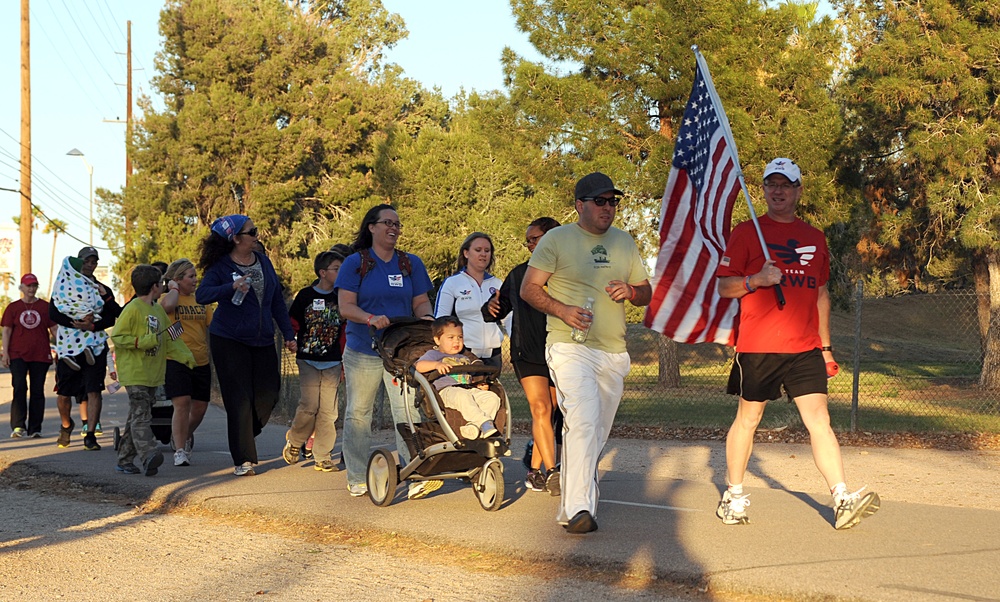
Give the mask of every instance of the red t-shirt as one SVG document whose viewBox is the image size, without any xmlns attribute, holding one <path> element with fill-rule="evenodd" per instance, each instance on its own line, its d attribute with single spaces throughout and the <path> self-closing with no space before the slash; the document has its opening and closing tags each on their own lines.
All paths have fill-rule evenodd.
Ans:
<svg viewBox="0 0 1000 602">
<path fill-rule="evenodd" d="M 0 325 L 13 328 L 11 335 L 9 347 L 9 355 L 11 359 L 21 359 L 28 362 L 40 362 L 51 363 L 49 329 L 53 324 L 49 318 L 49 307 L 47 301 L 39 299 L 27 305 L 23 300 L 17 300 L 8 305 L 0 319 Z"/>
<path fill-rule="evenodd" d="M 793 223 L 779 223 L 765 215 L 758 220 L 771 257 L 784 275 L 781 286 L 787 304 L 780 311 L 772 287 L 762 288 L 740 299 L 740 319 L 736 346 L 737 352 L 754 353 L 798 353 L 821 347 L 819 334 L 818 289 L 827 283 L 829 276 L 829 253 L 825 237 L 821 231 L 796 218 Z M 720 277 L 753 275 L 763 267 L 765 260 L 753 222 L 748 220 L 734 228 L 716 275 Z"/>
</svg>

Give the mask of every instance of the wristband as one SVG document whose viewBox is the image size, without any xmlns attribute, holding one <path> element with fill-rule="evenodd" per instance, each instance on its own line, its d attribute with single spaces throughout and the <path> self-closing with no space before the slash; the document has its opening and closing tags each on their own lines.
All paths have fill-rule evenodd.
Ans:
<svg viewBox="0 0 1000 602">
<path fill-rule="evenodd" d="M 636 292 L 635 288 L 631 285 L 626 285 L 628 286 L 630 291 L 630 295 L 628 299 L 631 301 L 635 299 Z"/>
<path fill-rule="evenodd" d="M 758 289 L 750 287 L 750 276 L 747 276 L 744 280 L 743 285 L 744 283 L 744 287 L 748 293 L 752 293 L 756 291 Z"/>
<path fill-rule="evenodd" d="M 833 352 L 833 347 L 829 345 L 827 345 L 821 347 L 821 351 L 827 352 Z"/>
<path fill-rule="evenodd" d="M 375 316 L 374 314 L 370 314 L 367 319 L 366 323 L 370 328 L 371 326 L 371 321 Z"/>
</svg>

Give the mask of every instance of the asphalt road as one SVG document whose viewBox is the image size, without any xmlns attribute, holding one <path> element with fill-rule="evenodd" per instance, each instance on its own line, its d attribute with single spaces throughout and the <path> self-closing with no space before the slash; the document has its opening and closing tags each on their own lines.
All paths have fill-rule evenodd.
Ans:
<svg viewBox="0 0 1000 602">
<path fill-rule="evenodd" d="M 258 440 L 262 462 L 255 477 L 234 478 L 226 444 L 224 411 L 213 405 L 198 433 L 192 467 L 176 468 L 167 461 L 155 478 L 115 474 L 111 429 L 125 418 L 127 400 L 123 391 L 106 398 L 102 452 L 86 452 L 77 434 L 68 450 L 55 446 L 57 424 L 53 398 L 41 439 L 0 439 L 0 461 L 92 488 L 95 503 L 110 492 L 155 504 L 181 505 L 219 516 L 253 513 L 285 522 L 403 536 L 432 545 L 449 544 L 513 559 L 546 562 L 555 566 L 582 567 L 628 578 L 633 587 L 674 581 L 705 586 L 716 600 L 747 594 L 771 598 L 845 600 L 1000 600 L 1000 519 L 995 502 L 1000 486 L 1000 453 L 844 448 L 850 486 L 867 485 L 882 495 L 882 510 L 850 531 L 834 531 L 829 496 L 805 445 L 757 444 L 745 485 L 752 497 L 749 526 L 725 526 L 713 515 L 724 480 L 724 451 L 722 442 L 663 442 L 612 440 L 601 463 L 602 480 L 597 532 L 584 536 L 570 536 L 555 524 L 556 499 L 523 489 L 520 455 L 525 440 L 514 440 L 514 456 L 504 459 L 507 498 L 498 512 L 483 511 L 469 486 L 453 481 L 424 500 L 408 501 L 401 486 L 393 504 L 384 509 L 347 494 L 345 474 L 314 472 L 311 462 L 288 467 L 279 457 L 286 427 L 270 424 Z M 9 519 L 0 520 L 0 542 L 27 537 L 10 531 Z M 10 399 L 9 376 L 1 374 L 0 399 Z M 558 599 L 543 592 L 539 598 L 508 591 L 506 599 Z M 161 569 L 146 576 L 154 584 L 170 575 Z M 374 443 L 390 446 L 388 432 L 378 433 Z M 9 402 L 0 407 L 5 425 Z"/>
</svg>

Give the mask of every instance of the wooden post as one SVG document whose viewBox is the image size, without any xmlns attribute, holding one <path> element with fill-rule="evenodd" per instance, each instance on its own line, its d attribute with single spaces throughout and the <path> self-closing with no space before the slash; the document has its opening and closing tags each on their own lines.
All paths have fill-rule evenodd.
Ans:
<svg viewBox="0 0 1000 602">
<path fill-rule="evenodd" d="M 20 266 L 22 275 L 32 271 L 32 241 L 33 221 L 31 195 L 31 139 L 30 86 L 30 41 L 29 0 L 21 0 L 21 97 L 20 170 L 21 216 L 19 225 L 20 239 Z"/>
</svg>

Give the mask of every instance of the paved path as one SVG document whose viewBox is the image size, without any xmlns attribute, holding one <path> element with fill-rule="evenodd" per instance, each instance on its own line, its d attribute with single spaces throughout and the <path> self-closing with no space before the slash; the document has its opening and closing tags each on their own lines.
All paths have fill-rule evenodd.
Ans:
<svg viewBox="0 0 1000 602">
<path fill-rule="evenodd" d="M 123 391 L 105 400 L 103 451 L 86 452 L 77 433 L 68 450 L 55 446 L 56 414 L 52 398 L 42 439 L 0 439 L 0 460 L 7 464 L 23 462 L 38 470 L 135 496 L 199 506 L 222 513 L 256 512 L 297 521 L 390 532 L 526 558 L 546 559 L 568 564 L 586 563 L 643 577 L 708 583 L 712 591 L 762 594 L 797 599 L 817 598 L 863 600 L 1000 600 L 1000 517 L 995 500 L 1000 487 L 1000 453 L 845 448 L 845 462 L 852 487 L 867 483 L 882 495 L 882 511 L 847 532 L 834 531 L 829 499 L 806 445 L 758 444 L 746 484 L 752 500 L 749 526 L 726 527 L 713 515 L 724 478 L 724 450 L 721 442 L 662 442 L 611 440 L 603 460 L 598 532 L 585 536 L 570 536 L 554 523 L 556 499 L 523 489 L 520 455 L 525 440 L 515 439 L 513 457 L 504 460 L 507 498 L 499 512 L 483 512 L 470 487 L 454 481 L 422 501 L 407 501 L 402 486 L 393 504 L 385 509 L 347 494 L 345 474 L 314 472 L 311 462 L 289 467 L 279 458 L 285 427 L 270 424 L 258 440 L 262 463 L 255 478 L 234 478 L 225 440 L 225 412 L 213 405 L 199 431 L 192 467 L 176 468 L 167 461 L 155 478 L 115 474 L 110 427 L 124 419 L 127 400 Z M 0 373 L 0 399 L 10 400 L 9 375 Z M 390 445 L 387 432 L 377 434 L 375 444 Z M 8 401 L 0 406 L 0 420 L 7 424 Z"/>
</svg>

